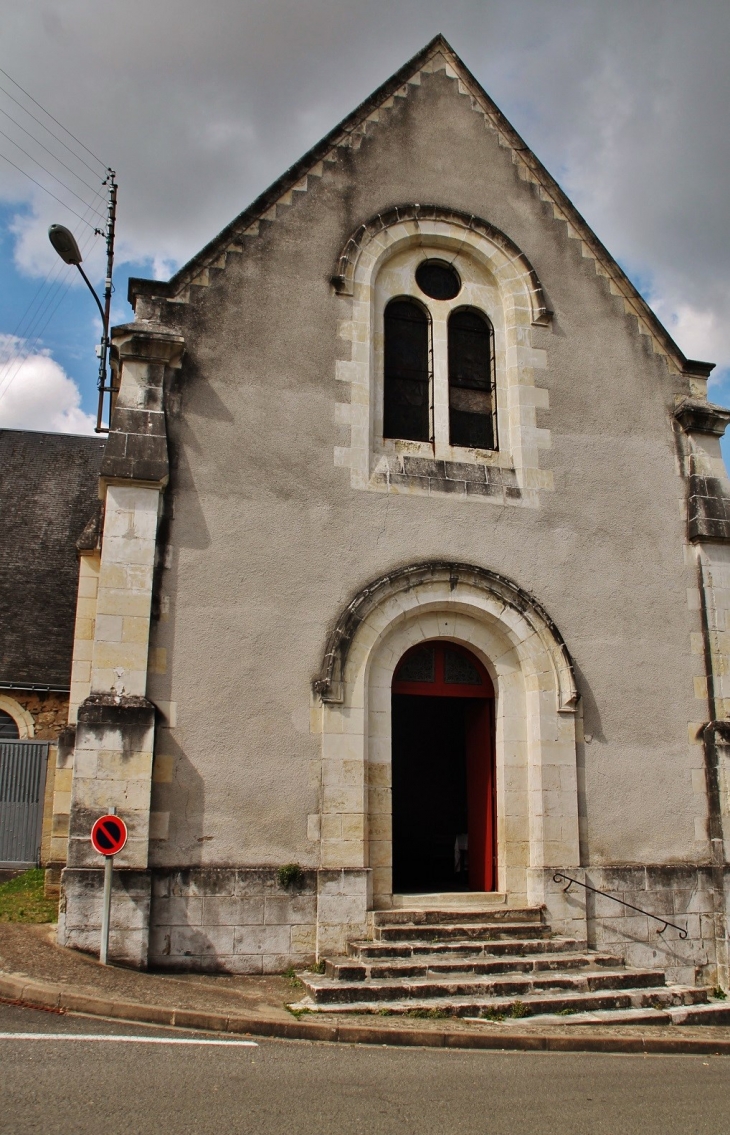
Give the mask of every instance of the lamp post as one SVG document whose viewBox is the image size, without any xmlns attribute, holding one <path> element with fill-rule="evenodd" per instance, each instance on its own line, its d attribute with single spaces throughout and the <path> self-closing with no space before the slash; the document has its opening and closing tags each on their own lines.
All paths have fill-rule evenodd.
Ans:
<svg viewBox="0 0 730 1135">
<path fill-rule="evenodd" d="M 109 347 L 109 325 L 112 290 L 112 273 L 113 267 L 117 188 L 114 171 L 109 170 L 105 183 L 109 188 L 108 210 L 106 231 L 107 265 L 103 306 L 99 297 L 81 266 L 82 256 L 73 233 L 65 226 L 54 224 L 48 229 L 49 240 L 60 257 L 67 264 L 76 266 L 90 291 L 99 309 L 102 321 L 102 334 L 100 344 L 97 349 L 99 360 L 98 386 L 99 397 L 95 432 L 108 432 L 108 427 L 102 427 L 104 393 L 113 393 L 116 389 L 111 383 L 107 385 L 107 359 Z M 97 235 L 103 235 L 101 230 L 96 229 Z"/>
</svg>

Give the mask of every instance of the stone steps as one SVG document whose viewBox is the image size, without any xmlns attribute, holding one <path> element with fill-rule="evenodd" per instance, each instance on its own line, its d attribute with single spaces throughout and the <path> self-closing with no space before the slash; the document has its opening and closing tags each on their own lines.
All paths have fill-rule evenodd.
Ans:
<svg viewBox="0 0 730 1135">
<path fill-rule="evenodd" d="M 544 925 L 541 908 L 517 908 L 499 907 L 486 909 L 449 907 L 442 909 L 394 909 L 386 911 L 375 911 L 373 917 L 375 926 L 392 926 L 406 924 L 411 926 L 420 927 L 445 923 L 475 923 L 488 926 L 526 923 Z"/>
<path fill-rule="evenodd" d="M 526 973 L 555 970 L 572 970 L 590 967 L 623 967 L 623 961 L 619 956 L 602 953 L 556 953 L 527 954 L 516 957 L 475 957 L 471 954 L 462 958 L 436 953 L 422 960 L 385 959 L 360 961 L 345 957 L 328 959 L 325 964 L 325 977 L 337 981 L 358 982 L 388 979 L 428 978 L 451 974 L 468 973 L 479 975 L 513 973 Z"/>
<path fill-rule="evenodd" d="M 526 999 L 544 993 L 559 991 L 578 995 L 603 991 L 641 990 L 663 986 L 663 975 L 653 970 L 621 970 L 514 973 L 480 976 L 463 973 L 457 978 L 418 978 L 410 980 L 393 979 L 353 981 L 338 980 L 310 975 L 304 981 L 308 994 L 315 1004 L 409 1001 L 458 1000 L 466 998 Z"/>
<path fill-rule="evenodd" d="M 483 915 L 478 921 L 471 922 L 461 918 L 457 921 L 445 921 L 423 924 L 407 922 L 374 926 L 374 936 L 376 941 L 389 942 L 401 942 L 416 939 L 420 941 L 434 942 L 452 939 L 484 941 L 503 940 L 516 937 L 524 938 L 540 938 L 549 936 L 550 932 L 548 927 L 536 921 L 506 922 L 485 920 Z"/>
<path fill-rule="evenodd" d="M 553 938 L 545 937 L 536 939 L 492 939 L 485 941 L 468 940 L 404 941 L 397 942 L 355 941 L 347 944 L 348 954 L 352 958 L 373 959 L 425 957 L 432 955 L 455 957 L 481 957 L 520 956 L 539 953 L 549 954 L 575 950 L 585 950 L 587 944 L 571 938 Z"/>
<path fill-rule="evenodd" d="M 590 1014 L 627 1009 L 665 1009 L 671 1006 L 693 1006 L 707 998 L 705 990 L 686 987 L 650 986 L 642 989 L 544 992 L 537 994 L 527 994 L 523 997 L 509 996 L 420 998 L 416 997 L 384 1001 L 370 1000 L 343 1002 L 315 1002 L 309 995 L 291 1007 L 297 1010 L 307 1009 L 321 1012 L 402 1015 L 406 1014 L 427 1017 L 461 1017 L 488 1020 L 513 1019 L 554 1014 L 562 1021 L 563 1016 L 585 1013 Z"/>
<path fill-rule="evenodd" d="M 576 1012 L 569 1015 L 555 1014 L 542 1014 L 539 1019 L 541 1024 L 552 1025 L 581 1025 L 592 1024 L 615 1025 L 709 1025 L 722 1026 L 730 1024 L 730 1008 L 720 1002 L 689 1005 L 670 1005 L 663 1009 L 649 1008 L 634 1008 L 588 1012 Z M 477 1020 L 482 1018 L 467 1018 Z"/>
<path fill-rule="evenodd" d="M 573 938 L 553 937 L 540 908 L 527 908 L 459 909 L 450 903 L 442 909 L 402 908 L 374 913 L 373 941 L 349 941 L 346 956 L 325 959 L 324 974 L 301 973 L 306 996 L 293 1008 L 324 1012 L 471 1018 L 516 1021 L 524 1017 L 538 1016 L 547 1023 L 730 1023 L 730 1006 L 708 1002 L 706 989 L 666 984 L 663 971 L 627 968 L 619 956 L 587 949 L 586 943 Z"/>
</svg>

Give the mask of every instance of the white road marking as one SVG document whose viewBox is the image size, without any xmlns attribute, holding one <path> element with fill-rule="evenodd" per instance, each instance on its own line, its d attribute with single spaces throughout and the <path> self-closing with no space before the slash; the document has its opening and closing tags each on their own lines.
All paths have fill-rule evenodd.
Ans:
<svg viewBox="0 0 730 1135">
<path fill-rule="evenodd" d="M 258 1043 L 249 1040 L 227 1039 L 149 1037 L 148 1036 L 59 1033 L 24 1033 L 0 1032 L 0 1040 L 88 1041 L 152 1044 L 185 1045 L 202 1045 L 246 1047 L 258 1047 Z"/>
</svg>

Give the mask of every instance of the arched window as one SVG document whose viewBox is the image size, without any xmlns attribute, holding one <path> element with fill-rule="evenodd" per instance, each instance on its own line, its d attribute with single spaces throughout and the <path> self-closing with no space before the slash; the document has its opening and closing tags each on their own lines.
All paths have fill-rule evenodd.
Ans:
<svg viewBox="0 0 730 1135">
<path fill-rule="evenodd" d="M 420 305 L 403 297 L 388 302 L 384 315 L 384 437 L 388 438 L 421 441 L 431 441 L 430 373 L 429 358 L 429 325 L 428 316 Z"/>
<path fill-rule="evenodd" d="M 448 358 L 450 445 L 492 450 L 497 449 L 494 424 L 493 333 L 489 320 L 475 308 L 453 311 L 448 322 Z"/>
<path fill-rule="evenodd" d="M 11 715 L 0 709 L 0 741 L 7 740 L 16 740 L 20 738 L 19 729 L 17 723 Z"/>
</svg>

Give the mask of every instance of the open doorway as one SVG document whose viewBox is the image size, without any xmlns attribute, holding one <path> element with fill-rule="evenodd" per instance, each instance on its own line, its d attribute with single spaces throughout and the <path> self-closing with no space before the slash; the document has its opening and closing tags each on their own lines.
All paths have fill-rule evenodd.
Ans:
<svg viewBox="0 0 730 1135">
<path fill-rule="evenodd" d="M 404 655 L 395 671 L 392 689 L 392 798 L 393 887 L 394 893 L 426 893 L 456 891 L 490 891 L 496 888 L 494 758 L 494 690 L 485 668 L 471 652 L 453 643 L 433 641 L 414 647 Z"/>
</svg>

